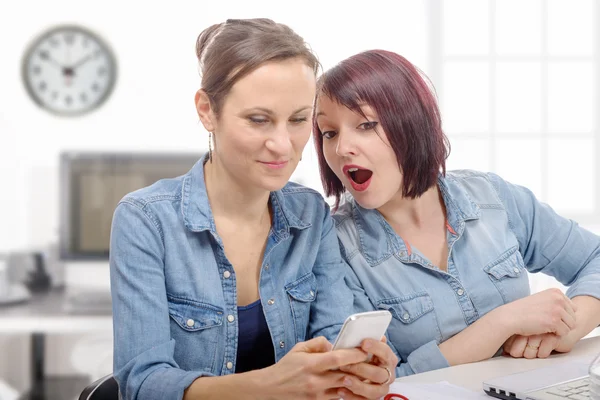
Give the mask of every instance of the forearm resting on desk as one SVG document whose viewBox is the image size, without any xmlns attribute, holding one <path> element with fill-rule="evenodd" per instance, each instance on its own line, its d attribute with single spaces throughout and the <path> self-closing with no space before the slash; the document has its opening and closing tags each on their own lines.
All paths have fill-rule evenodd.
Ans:
<svg viewBox="0 0 600 400">
<path fill-rule="evenodd" d="M 259 374 L 257 370 L 249 372 L 224 376 L 210 377 L 202 377 L 198 378 L 185 390 L 183 400 L 229 400 L 237 400 L 241 398 L 248 399 L 253 399 L 264 398 L 261 394 Z"/>
<path fill-rule="evenodd" d="M 487 314 L 465 329 L 451 338 L 439 345 L 440 350 L 451 366 L 484 360 L 492 357 L 509 337 L 514 333 L 510 323 L 506 323 L 499 318 L 501 313 L 499 309 L 495 309 Z"/>
</svg>

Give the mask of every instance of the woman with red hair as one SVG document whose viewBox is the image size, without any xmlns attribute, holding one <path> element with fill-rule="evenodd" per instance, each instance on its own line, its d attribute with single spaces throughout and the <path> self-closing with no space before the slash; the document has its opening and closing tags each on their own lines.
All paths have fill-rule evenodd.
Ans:
<svg viewBox="0 0 600 400">
<path fill-rule="evenodd" d="M 529 189 L 507 182 L 495 174 L 467 170 L 446 172 L 445 161 L 449 153 L 448 141 L 442 130 L 441 118 L 433 91 L 417 68 L 400 55 L 388 51 L 374 50 L 352 56 L 325 73 L 318 83 L 313 126 L 325 194 L 336 197 L 335 220 L 342 253 L 350 267 L 346 281 L 354 290 L 355 311 L 386 309 L 394 316 L 388 332 L 389 341 L 399 356 L 398 376 L 487 359 L 502 350 L 515 357 L 546 357 L 553 351 L 566 352 L 600 323 L 600 238 L 557 214 L 547 205 L 538 201 Z M 527 271 L 548 273 L 569 288 L 565 296 L 560 290 L 552 289 L 531 295 Z"/>
</svg>

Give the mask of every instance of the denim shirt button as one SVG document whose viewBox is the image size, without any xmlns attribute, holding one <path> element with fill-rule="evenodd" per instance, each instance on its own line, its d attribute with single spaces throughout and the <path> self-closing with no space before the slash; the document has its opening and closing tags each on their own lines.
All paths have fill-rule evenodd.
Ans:
<svg viewBox="0 0 600 400">
<path fill-rule="evenodd" d="M 314 291 L 312 290 L 310 290 L 309 295 L 312 297 L 314 297 Z"/>
<path fill-rule="evenodd" d="M 407 313 L 404 313 L 402 317 L 404 320 L 408 320 L 410 317 L 409 313 L 405 312 Z"/>
<path fill-rule="evenodd" d="M 231 274 L 229 271 L 225 271 L 223 274 L 224 278 L 226 279 L 230 278 Z"/>
<path fill-rule="evenodd" d="M 227 368 L 227 369 L 231 370 L 233 367 L 233 363 L 231 362 L 227 362 L 226 366 Z"/>
<path fill-rule="evenodd" d="M 230 322 L 232 322 L 236 319 L 235 318 L 234 316 L 230 314 L 230 315 L 227 316 L 227 320 Z"/>
<path fill-rule="evenodd" d="M 269 268 L 269 264 L 266 264 L 264 267 L 265 270 L 268 270 Z"/>
<path fill-rule="evenodd" d="M 280 341 L 279 344 L 280 348 L 284 348 L 285 347 L 285 343 L 284 341 Z"/>
<path fill-rule="evenodd" d="M 464 294 L 464 290 L 461 288 L 457 290 L 457 294 L 460 296 L 462 296 Z"/>
<path fill-rule="evenodd" d="M 267 303 L 269 304 L 267 305 L 272 305 L 276 302 L 275 301 L 274 299 L 269 299 Z"/>
<path fill-rule="evenodd" d="M 193 327 L 195 323 L 196 322 L 192 319 L 188 319 L 186 322 L 187 326 L 189 327 Z"/>
<path fill-rule="evenodd" d="M 513 267 L 513 271 L 516 273 L 519 273 L 519 269 L 516 267 L 514 269 Z"/>
</svg>

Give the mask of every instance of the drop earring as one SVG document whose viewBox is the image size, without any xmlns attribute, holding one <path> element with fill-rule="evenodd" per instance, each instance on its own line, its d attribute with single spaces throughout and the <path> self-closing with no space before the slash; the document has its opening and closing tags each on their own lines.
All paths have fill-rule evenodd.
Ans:
<svg viewBox="0 0 600 400">
<path fill-rule="evenodd" d="M 209 147 L 209 160 L 212 164 L 212 132 L 209 132 L 208 149 Z"/>
</svg>

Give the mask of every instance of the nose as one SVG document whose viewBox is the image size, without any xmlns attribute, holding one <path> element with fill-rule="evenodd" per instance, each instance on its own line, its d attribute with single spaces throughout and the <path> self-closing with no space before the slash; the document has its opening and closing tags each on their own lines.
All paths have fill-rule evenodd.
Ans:
<svg viewBox="0 0 600 400">
<path fill-rule="evenodd" d="M 266 145 L 267 149 L 280 156 L 287 155 L 291 152 L 292 148 L 291 135 L 286 127 L 280 127 L 273 132 L 266 141 Z"/>
<path fill-rule="evenodd" d="M 353 156 L 357 154 L 356 148 L 353 139 L 352 134 L 343 133 L 340 129 L 337 135 L 336 152 L 337 155 L 342 157 L 349 156 Z"/>
</svg>

